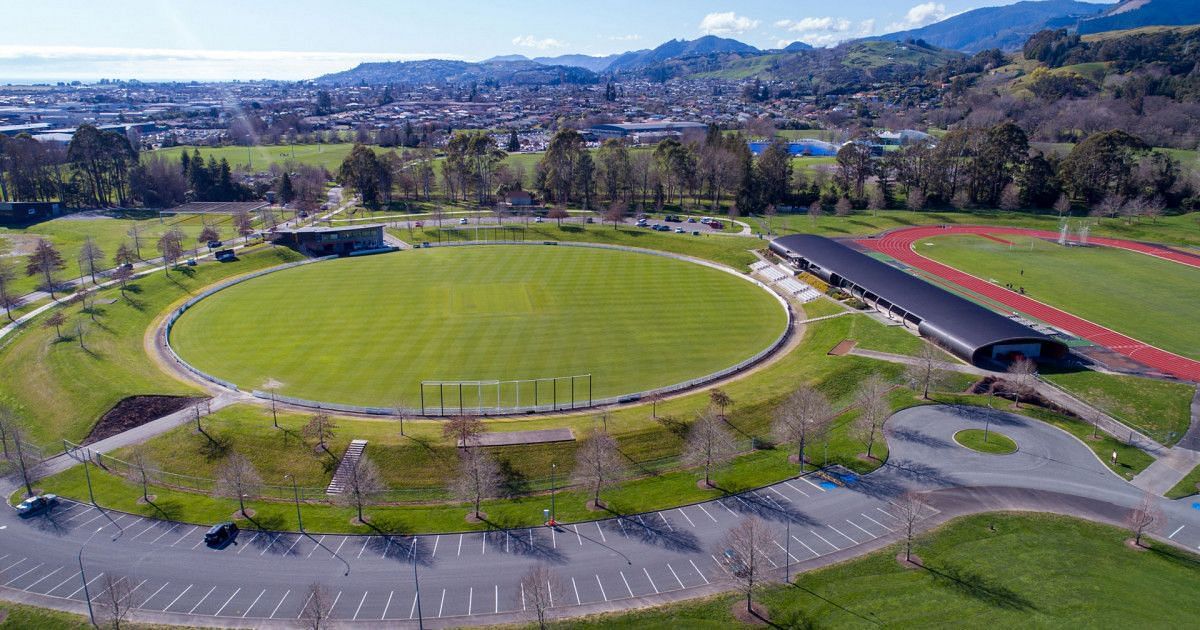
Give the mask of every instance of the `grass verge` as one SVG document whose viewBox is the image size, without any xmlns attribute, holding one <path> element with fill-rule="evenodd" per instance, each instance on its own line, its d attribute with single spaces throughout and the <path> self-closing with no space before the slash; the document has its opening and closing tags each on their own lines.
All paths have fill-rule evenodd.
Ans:
<svg viewBox="0 0 1200 630">
<path fill-rule="evenodd" d="M 981 453 L 1000 455 L 1015 453 L 1018 445 L 1010 438 L 996 431 L 987 431 L 976 429 L 966 429 L 955 433 L 954 440 L 962 446 Z"/>
</svg>

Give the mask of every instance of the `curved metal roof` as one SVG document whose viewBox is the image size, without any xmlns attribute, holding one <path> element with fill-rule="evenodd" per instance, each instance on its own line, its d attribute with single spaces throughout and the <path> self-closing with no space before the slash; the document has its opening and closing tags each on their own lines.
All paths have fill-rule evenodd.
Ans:
<svg viewBox="0 0 1200 630">
<path fill-rule="evenodd" d="M 922 334 L 936 337 L 960 356 L 975 361 L 977 351 L 991 345 L 1001 343 L 1034 343 L 1052 344 L 1065 353 L 1066 346 L 1057 340 L 973 302 L 924 281 L 899 269 L 825 237 L 801 234 L 781 237 L 772 241 L 771 249 L 780 255 L 795 256 L 849 281 L 922 320 L 919 329 Z"/>
</svg>

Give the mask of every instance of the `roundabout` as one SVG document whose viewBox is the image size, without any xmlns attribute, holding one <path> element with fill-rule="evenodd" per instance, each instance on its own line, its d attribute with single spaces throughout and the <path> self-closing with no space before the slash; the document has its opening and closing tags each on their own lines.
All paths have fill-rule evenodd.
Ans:
<svg viewBox="0 0 1200 630">
<path fill-rule="evenodd" d="M 718 265 L 629 250 L 531 245 L 433 248 L 387 255 L 326 261 L 277 271 L 234 284 L 190 305 L 175 321 L 168 340 L 178 356 L 199 371 L 248 391 L 275 380 L 278 396 L 328 404 L 407 410 L 442 415 L 454 412 L 579 408 L 652 390 L 677 389 L 716 378 L 764 357 L 784 339 L 791 315 L 780 299 L 757 283 Z"/>
</svg>

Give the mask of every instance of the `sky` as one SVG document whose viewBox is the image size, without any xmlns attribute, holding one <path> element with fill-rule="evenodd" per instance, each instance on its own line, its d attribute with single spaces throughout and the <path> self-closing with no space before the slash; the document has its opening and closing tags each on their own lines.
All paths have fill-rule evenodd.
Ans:
<svg viewBox="0 0 1200 630">
<path fill-rule="evenodd" d="M 1010 3 L 1014 0 L 625 0 L 344 0 L 333 2 L 326 0 L 0 0 L 0 12 L 6 25 L 0 44 L 0 83 L 18 83 L 109 78 L 155 80 L 306 79 L 356 66 L 359 62 L 426 59 L 430 58 L 480 60 L 499 55 L 553 56 L 570 53 L 601 55 L 654 47 L 670 39 L 691 39 L 708 34 L 734 38 L 761 48 L 777 48 L 797 40 L 823 47 L 848 39 L 918 27 L 973 8 Z"/>
</svg>

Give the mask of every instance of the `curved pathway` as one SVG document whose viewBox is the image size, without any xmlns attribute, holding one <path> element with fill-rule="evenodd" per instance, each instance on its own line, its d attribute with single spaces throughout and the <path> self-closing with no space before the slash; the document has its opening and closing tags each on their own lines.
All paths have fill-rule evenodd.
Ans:
<svg viewBox="0 0 1200 630">
<path fill-rule="evenodd" d="M 858 243 L 884 253 L 906 264 L 923 270 L 1078 336 L 1125 355 L 1153 368 L 1185 380 L 1200 382 L 1200 362 L 1150 345 L 1118 332 L 923 256 L 914 250 L 913 244 L 920 239 L 953 234 L 995 235 L 1012 234 L 1053 240 L 1058 238 L 1058 233 L 1020 228 L 977 226 L 926 226 L 894 230 L 874 239 L 860 239 Z M 1129 250 L 1190 266 L 1200 268 L 1200 256 L 1157 245 L 1103 237 L 1090 237 L 1089 243 Z"/>
<path fill-rule="evenodd" d="M 523 610 L 520 578 L 531 565 L 548 564 L 559 578 L 552 614 L 566 616 L 644 606 L 718 592 L 730 587 L 720 556 L 723 533 L 753 514 L 770 522 L 776 535 L 760 549 L 778 568 L 809 569 L 864 554 L 898 540 L 900 527 L 891 502 L 908 490 L 929 492 L 931 507 L 925 517 L 926 527 L 960 513 L 998 509 L 1040 509 L 1118 523 L 1142 493 L 1113 474 L 1077 439 L 1052 427 L 1021 416 L 977 408 L 921 407 L 903 411 L 890 418 L 885 433 L 892 450 L 889 462 L 875 473 L 834 486 L 813 477 L 795 478 L 757 490 L 679 508 L 561 526 L 421 536 L 355 536 L 243 531 L 236 544 L 216 551 L 202 545 L 203 527 L 102 510 L 69 501 L 49 514 L 22 521 L 10 510 L 0 511 L 0 582 L 4 598 L 79 612 L 86 611 L 77 555 L 81 548 L 91 596 L 101 596 L 106 573 L 127 578 L 133 587 L 134 617 L 141 621 L 198 625 L 294 626 L 312 582 L 321 581 L 334 596 L 332 618 L 378 626 L 415 625 L 419 614 L 430 627 L 529 621 L 530 613 Z M 1191 550 L 1200 546 L 1200 512 L 1186 504 L 1156 499 L 1168 517 L 1160 537 Z M 985 423 L 1015 439 L 1020 451 L 1008 456 L 982 455 L 955 445 L 952 434 L 963 428 L 981 428 Z M 419 575 L 419 605 L 413 571 Z"/>
</svg>

